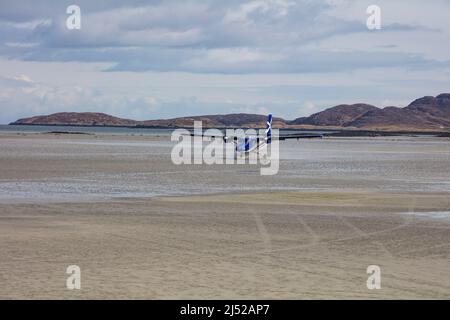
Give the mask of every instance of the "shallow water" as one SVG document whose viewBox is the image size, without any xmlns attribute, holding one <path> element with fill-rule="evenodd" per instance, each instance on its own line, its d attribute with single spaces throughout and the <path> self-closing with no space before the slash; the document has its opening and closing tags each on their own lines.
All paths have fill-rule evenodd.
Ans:
<svg viewBox="0 0 450 320">
<path fill-rule="evenodd" d="M 132 137 L 125 139 L 98 136 L 94 138 L 64 136 L 57 138 L 40 136 L 13 138 L 3 137 L 0 141 L 0 199 L 6 200 L 23 199 L 37 200 L 42 199 L 64 200 L 78 198 L 140 197 L 231 192 L 290 190 L 344 190 L 412 192 L 450 192 L 450 141 L 425 138 L 403 139 L 331 139 L 290 141 L 280 142 L 280 168 L 278 174 L 273 176 L 260 176 L 260 165 L 175 165 L 171 162 L 170 153 L 174 144 L 166 137 L 156 141 L 143 138 L 137 140 Z"/>
<path fill-rule="evenodd" d="M 433 219 L 450 220 L 450 211 L 432 211 L 424 212 L 418 211 L 420 212 L 413 211 L 415 212 L 402 212 L 402 214 L 412 216 L 419 218 L 428 219 Z"/>
</svg>

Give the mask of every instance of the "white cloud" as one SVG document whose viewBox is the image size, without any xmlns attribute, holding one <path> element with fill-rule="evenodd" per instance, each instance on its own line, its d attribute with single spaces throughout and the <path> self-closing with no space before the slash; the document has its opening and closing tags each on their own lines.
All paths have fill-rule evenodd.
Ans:
<svg viewBox="0 0 450 320">
<path fill-rule="evenodd" d="M 21 81 L 28 83 L 33 83 L 34 81 L 28 76 L 23 74 L 15 77 L 13 77 L 14 80 Z"/>
<path fill-rule="evenodd" d="M 34 42 L 7 42 L 6 41 L 5 46 L 9 47 L 24 48 L 29 48 L 36 47 L 40 44 L 38 43 Z"/>
<path fill-rule="evenodd" d="M 110 92 L 107 94 L 99 90 L 80 86 L 52 86 L 32 81 L 26 74 L 5 79 L 16 81 L 18 83 L 26 83 L 28 86 L 11 85 L 12 83 L 7 87 L 3 86 L 0 90 L 0 104 L 1 112 L 0 121 L 4 123 L 13 121 L 20 117 L 30 116 L 38 114 L 47 114 L 68 111 L 77 112 L 88 111 L 112 113 L 119 116 L 141 118 L 152 117 L 159 106 L 157 99 L 148 95 L 142 95 L 130 94 L 126 96 L 115 95 Z"/>
<path fill-rule="evenodd" d="M 293 1 L 277 0 L 271 0 L 265 1 L 259 0 L 257 1 L 253 1 L 241 4 L 238 8 L 228 9 L 223 19 L 227 23 L 242 23 L 247 24 L 255 21 L 249 16 L 255 13 L 272 15 L 272 16 L 277 18 L 281 18 L 287 15 L 289 11 L 290 7 L 295 6 L 296 3 Z"/>
<path fill-rule="evenodd" d="M 33 20 L 22 22 L 8 22 L 10 21 L 0 23 L 1 26 L 5 27 L 9 27 L 19 29 L 23 29 L 32 31 L 34 30 L 38 27 L 48 27 L 52 25 L 52 21 L 49 19 L 35 19 L 37 20 Z"/>
</svg>

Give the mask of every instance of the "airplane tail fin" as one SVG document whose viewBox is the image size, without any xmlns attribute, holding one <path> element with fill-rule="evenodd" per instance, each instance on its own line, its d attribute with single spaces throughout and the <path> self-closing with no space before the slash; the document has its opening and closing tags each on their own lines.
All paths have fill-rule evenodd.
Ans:
<svg viewBox="0 0 450 320">
<path fill-rule="evenodd" d="M 271 143 L 272 131 L 272 114 L 269 114 L 267 119 L 266 126 L 266 143 L 269 144 Z"/>
</svg>

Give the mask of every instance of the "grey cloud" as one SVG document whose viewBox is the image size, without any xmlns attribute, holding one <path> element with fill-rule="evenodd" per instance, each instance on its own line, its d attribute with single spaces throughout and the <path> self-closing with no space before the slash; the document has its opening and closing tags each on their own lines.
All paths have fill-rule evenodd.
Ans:
<svg viewBox="0 0 450 320">
<path fill-rule="evenodd" d="M 364 68 L 402 66 L 416 68 L 422 66 L 428 68 L 447 66 L 447 62 L 433 61 L 417 55 L 412 56 L 407 53 L 389 53 L 390 47 L 377 46 L 378 52 L 349 51 L 317 51 L 304 49 L 308 44 L 338 35 L 367 32 L 365 24 L 355 20 L 342 20 L 327 13 L 333 5 L 332 1 L 291 0 L 215 1 L 106 1 L 77 1 L 82 10 L 82 29 L 78 31 L 66 30 L 65 25 L 65 9 L 72 1 L 37 0 L 31 1 L 0 2 L 0 25 L 7 29 L 0 36 L 0 54 L 9 58 L 33 61 L 57 61 L 112 62 L 116 65 L 106 71 L 182 71 L 202 73 L 274 73 L 347 71 Z M 385 27 L 382 32 L 413 32 L 419 29 L 433 32 L 432 28 L 394 23 Z M 28 24 L 28 28 L 23 28 L 23 23 Z"/>
<path fill-rule="evenodd" d="M 186 48 L 121 48 L 112 47 L 106 48 L 61 49 L 55 52 L 51 48 L 30 52 L 24 47 L 21 59 L 31 61 L 56 61 L 113 62 L 113 66 L 103 71 L 178 71 L 198 73 L 219 73 L 228 74 L 251 73 L 322 73 L 386 67 L 402 67 L 412 69 L 430 69 L 443 68 L 450 65 L 450 61 L 437 61 L 406 53 L 382 51 L 382 47 L 370 52 L 359 51 L 347 52 L 332 52 L 291 48 L 282 51 L 257 49 L 225 48 L 218 49 Z"/>
</svg>

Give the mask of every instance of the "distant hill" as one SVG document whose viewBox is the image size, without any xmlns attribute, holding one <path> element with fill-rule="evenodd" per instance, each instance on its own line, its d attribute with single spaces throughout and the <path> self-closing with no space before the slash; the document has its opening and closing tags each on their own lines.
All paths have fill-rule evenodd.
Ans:
<svg viewBox="0 0 450 320">
<path fill-rule="evenodd" d="M 202 121 L 202 125 L 209 128 L 214 127 L 218 128 L 235 127 L 240 127 L 255 128 L 265 126 L 267 115 L 262 115 L 241 113 L 237 114 L 217 115 L 211 115 L 184 117 L 170 119 L 154 120 L 138 121 L 114 117 L 103 113 L 97 113 L 89 112 L 83 113 L 66 112 L 62 113 L 57 113 L 49 115 L 37 116 L 17 120 L 10 125 L 56 125 L 95 126 L 116 126 L 139 127 L 189 127 L 193 126 L 194 121 Z M 286 127 L 286 121 L 280 118 L 273 118 L 274 126 L 281 127 Z"/>
<path fill-rule="evenodd" d="M 135 126 L 139 121 L 124 119 L 102 113 L 86 112 L 79 113 L 73 112 L 63 112 L 49 115 L 36 116 L 28 118 L 20 119 L 10 124 L 17 125 L 67 125 L 90 126 Z"/>
<path fill-rule="evenodd" d="M 308 125 L 326 127 L 355 128 L 369 130 L 450 130 L 450 94 L 441 94 L 436 97 L 428 96 L 416 100 L 406 107 L 402 108 L 390 106 L 381 109 L 367 104 L 341 105 L 333 107 L 307 117 L 298 118 L 288 123 L 292 125 Z"/>
<path fill-rule="evenodd" d="M 450 94 L 446 93 L 434 97 L 428 96 L 415 100 L 405 108 L 393 107 L 378 108 L 374 106 L 362 103 L 349 105 L 345 104 L 336 106 L 314 114 L 308 117 L 303 117 L 290 121 L 279 118 L 274 118 L 274 128 L 315 128 L 320 129 L 333 128 L 369 130 L 386 130 L 390 131 L 401 130 L 426 130 L 445 131 L 450 130 Z M 192 127 L 194 121 L 203 121 L 203 127 L 208 128 L 215 127 L 219 128 L 234 127 L 256 128 L 265 126 L 266 116 L 262 115 L 241 113 L 235 114 L 197 116 L 168 119 L 139 121 L 114 117 L 103 113 L 86 112 L 86 113 L 66 112 L 20 119 L 10 124 L 19 125 L 54 125 L 121 126 L 134 127 L 138 126 L 153 127 Z"/>
<path fill-rule="evenodd" d="M 228 127 L 245 127 L 249 128 L 264 127 L 268 115 L 249 114 L 243 113 L 239 113 L 237 114 L 215 115 L 210 115 L 186 117 L 163 120 L 153 120 L 143 121 L 141 125 L 150 126 L 158 126 L 181 127 L 187 127 L 192 126 L 194 121 L 202 121 L 202 126 L 207 127 L 225 128 Z M 274 117 L 273 121 L 275 126 L 280 127 L 286 127 L 286 121 L 280 118 Z"/>
<path fill-rule="evenodd" d="M 344 126 L 348 123 L 353 121 L 360 117 L 368 111 L 379 110 L 377 107 L 371 105 L 363 104 L 354 104 L 352 105 L 340 105 L 327 109 L 326 110 L 312 115 L 308 117 L 297 118 L 296 120 L 290 122 L 290 124 L 304 125 L 323 126 Z"/>
<path fill-rule="evenodd" d="M 407 128 L 443 129 L 450 129 L 450 94 L 442 94 L 435 97 L 430 96 L 417 99 L 405 108 L 392 107 L 388 107 L 381 109 L 371 110 L 356 119 L 345 124 L 344 126 L 374 129 Z"/>
</svg>

